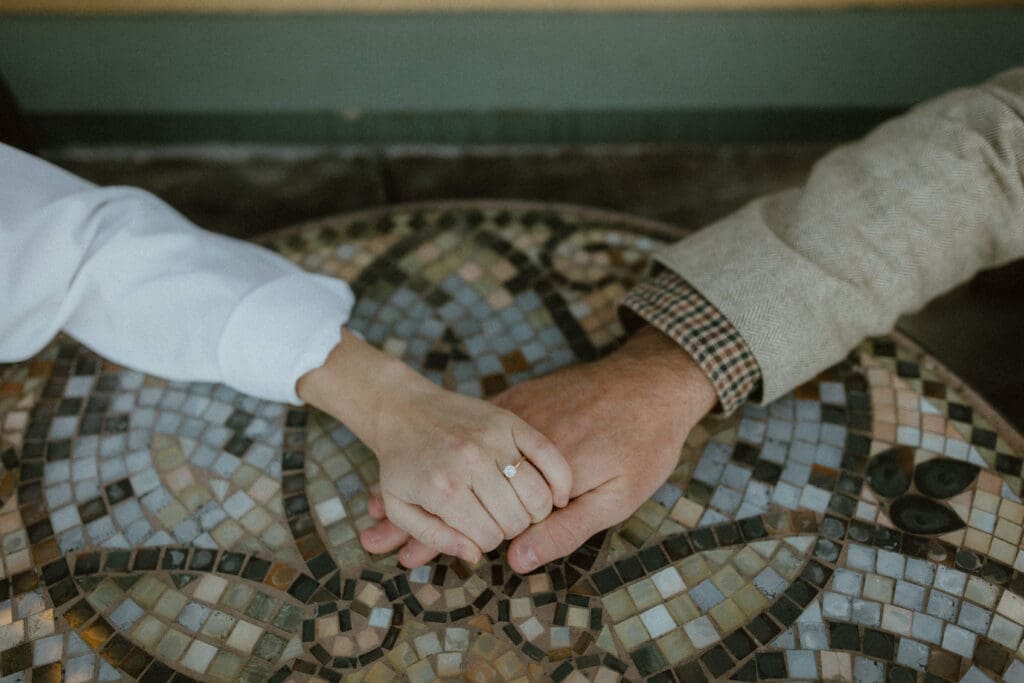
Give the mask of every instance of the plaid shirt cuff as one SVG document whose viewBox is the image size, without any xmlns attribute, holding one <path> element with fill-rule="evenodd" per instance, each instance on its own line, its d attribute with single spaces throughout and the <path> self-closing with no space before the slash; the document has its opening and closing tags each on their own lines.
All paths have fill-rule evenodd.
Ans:
<svg viewBox="0 0 1024 683">
<path fill-rule="evenodd" d="M 630 319 L 630 313 L 657 328 L 674 340 L 698 363 L 710 380 L 719 398 L 719 407 L 715 411 L 730 415 L 745 402 L 761 385 L 761 372 L 758 364 L 746 343 L 727 318 L 686 281 L 671 271 L 663 270 L 660 274 L 639 284 L 629 292 L 622 303 L 622 317 L 627 329 L 637 326 L 635 319 Z"/>
</svg>

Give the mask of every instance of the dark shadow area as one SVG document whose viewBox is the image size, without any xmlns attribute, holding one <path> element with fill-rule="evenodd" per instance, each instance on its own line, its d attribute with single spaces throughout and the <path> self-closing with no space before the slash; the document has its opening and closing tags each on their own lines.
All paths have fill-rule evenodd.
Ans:
<svg viewBox="0 0 1024 683">
<path fill-rule="evenodd" d="M 7 85 L 1 73 L 0 76 L 0 142 L 31 153 L 36 153 L 36 142 L 34 134 L 17 101 Z"/>
</svg>

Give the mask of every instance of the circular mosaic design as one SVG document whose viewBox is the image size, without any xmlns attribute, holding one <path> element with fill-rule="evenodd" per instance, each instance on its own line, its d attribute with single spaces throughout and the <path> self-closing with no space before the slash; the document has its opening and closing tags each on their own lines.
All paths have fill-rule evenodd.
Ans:
<svg viewBox="0 0 1024 683">
<path fill-rule="evenodd" d="M 412 572 L 362 551 L 356 534 L 368 525 L 367 490 L 378 476 L 374 456 L 340 424 L 321 413 L 256 400 L 222 386 L 168 382 L 116 366 L 63 337 L 29 362 L 0 367 L 0 675 L 15 680 L 435 680 L 748 680 L 1024 680 L 1023 441 L 941 366 L 897 336 L 864 342 L 843 362 L 768 407 L 748 406 L 731 419 L 707 419 L 690 435 L 671 478 L 626 523 L 594 537 L 570 556 L 523 577 L 512 573 L 498 551 L 473 568 L 447 557 Z M 409 207 L 331 218 L 275 234 L 266 244 L 307 268 L 348 279 L 359 297 L 351 323 L 371 341 L 444 386 L 475 396 L 491 396 L 518 381 L 606 353 L 622 339 L 615 306 L 629 288 L 649 273 L 652 255 L 673 236 L 666 230 L 619 216 L 558 206 L 464 204 Z"/>
</svg>

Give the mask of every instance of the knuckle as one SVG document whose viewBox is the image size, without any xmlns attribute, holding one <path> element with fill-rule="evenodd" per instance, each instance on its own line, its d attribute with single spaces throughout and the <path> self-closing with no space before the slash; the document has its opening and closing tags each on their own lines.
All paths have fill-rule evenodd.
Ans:
<svg viewBox="0 0 1024 683">
<path fill-rule="evenodd" d="M 446 554 L 454 554 L 451 552 L 457 544 L 453 543 L 449 536 L 440 529 L 431 529 L 420 542 L 438 552 Z"/>
<path fill-rule="evenodd" d="M 434 472 L 430 478 L 430 485 L 440 496 L 443 501 L 455 494 L 459 489 L 459 483 L 451 475 L 446 472 Z"/>
<path fill-rule="evenodd" d="M 551 489 L 540 480 L 532 481 L 530 486 L 524 493 L 524 506 L 530 517 L 531 522 L 535 523 L 541 521 L 549 515 L 553 507 L 553 498 Z"/>
<path fill-rule="evenodd" d="M 452 448 L 451 455 L 453 459 L 459 466 L 465 470 L 475 470 L 483 463 L 484 459 L 480 448 L 473 441 L 462 441 Z"/>
<path fill-rule="evenodd" d="M 528 511 L 530 515 L 530 521 L 535 524 L 547 518 L 553 508 L 553 503 L 550 492 L 545 499 L 535 500 L 528 506 Z"/>
<path fill-rule="evenodd" d="M 524 513 L 523 515 L 518 515 L 511 529 L 513 537 L 518 536 L 528 529 L 533 521 L 529 515 Z"/>
<path fill-rule="evenodd" d="M 496 523 L 487 523 L 480 531 L 483 543 L 480 547 L 482 551 L 486 545 L 486 550 L 492 550 L 498 547 L 505 539 L 503 529 Z"/>
<path fill-rule="evenodd" d="M 488 552 L 497 548 L 505 538 L 496 529 L 495 531 L 488 533 L 483 543 L 479 544 L 479 546 L 482 552 Z"/>
</svg>

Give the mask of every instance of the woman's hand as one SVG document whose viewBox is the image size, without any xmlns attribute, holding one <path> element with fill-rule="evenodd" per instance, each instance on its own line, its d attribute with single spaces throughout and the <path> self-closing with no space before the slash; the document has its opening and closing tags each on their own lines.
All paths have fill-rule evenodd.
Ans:
<svg viewBox="0 0 1024 683">
<path fill-rule="evenodd" d="M 303 375 L 296 387 L 301 398 L 338 418 L 377 454 L 380 464 L 380 489 L 388 519 L 427 547 L 473 562 L 508 538 L 513 538 L 549 514 L 553 505 L 565 506 L 571 487 L 571 473 L 567 462 L 549 440 L 512 413 L 485 402 L 441 389 L 398 361 L 347 332 L 322 367 Z M 506 477 L 501 470 L 509 465 L 516 466 L 513 478 Z"/>
<path fill-rule="evenodd" d="M 666 480 L 678 462 L 681 448 L 691 429 L 717 402 L 716 391 L 700 367 L 675 342 L 652 327 L 642 327 L 618 350 L 597 362 L 572 366 L 547 376 L 517 384 L 494 399 L 548 434 L 566 455 L 574 471 L 572 501 L 510 543 L 508 554 L 509 565 L 517 572 L 527 573 L 543 563 L 568 555 L 592 535 L 625 520 Z M 378 523 L 364 530 L 360 537 L 364 548 L 371 553 L 387 553 L 399 548 L 405 566 L 418 566 L 430 561 L 436 554 L 392 523 L 380 497 L 371 495 L 367 511 Z"/>
</svg>

